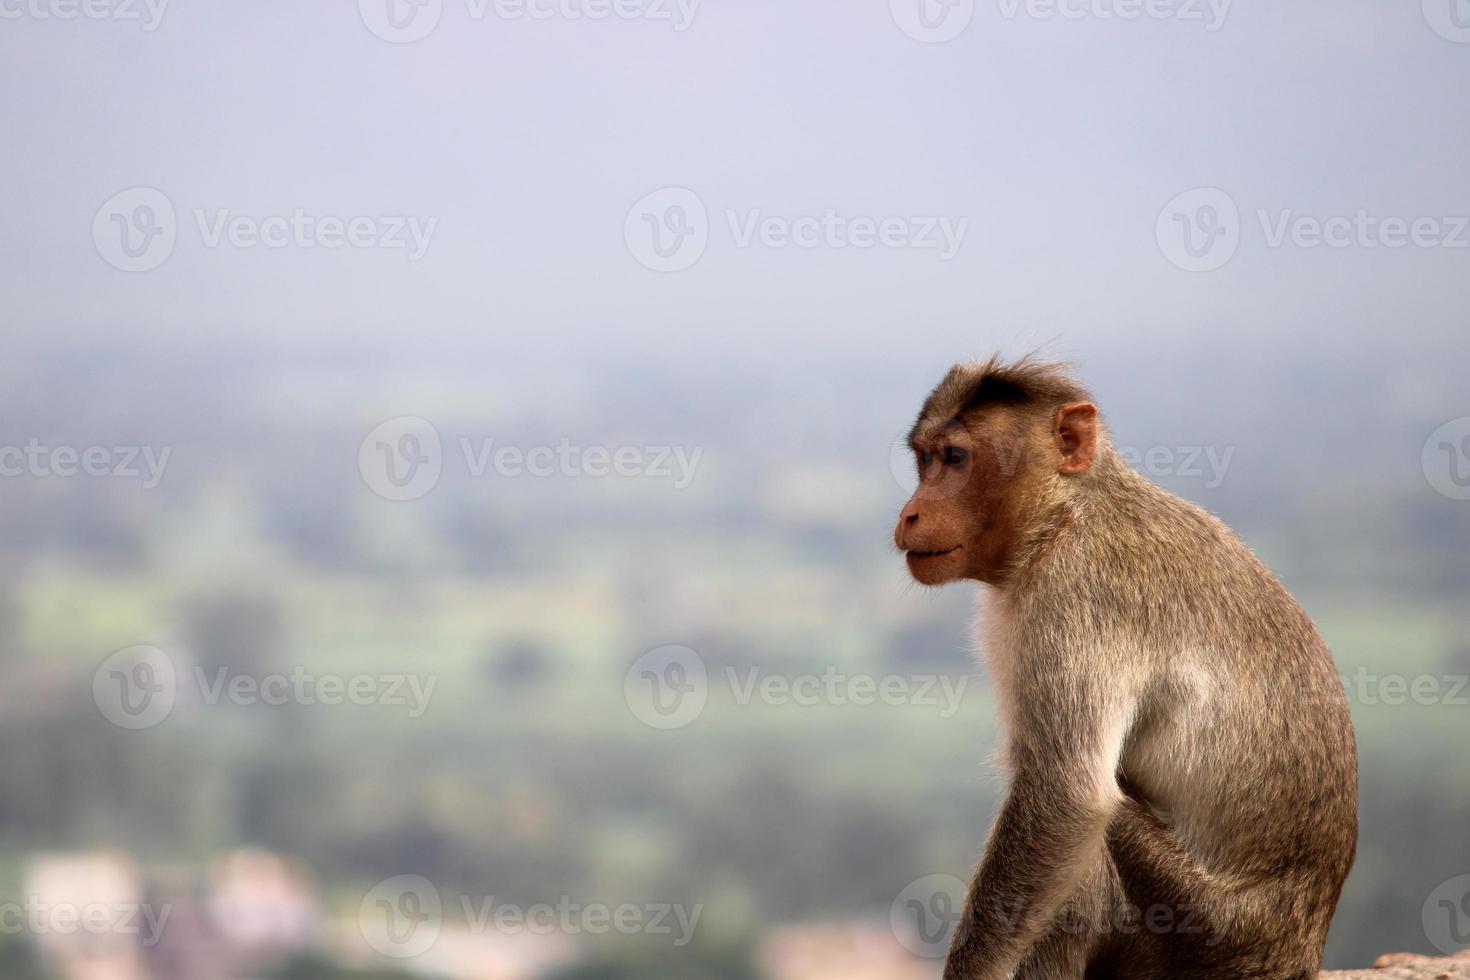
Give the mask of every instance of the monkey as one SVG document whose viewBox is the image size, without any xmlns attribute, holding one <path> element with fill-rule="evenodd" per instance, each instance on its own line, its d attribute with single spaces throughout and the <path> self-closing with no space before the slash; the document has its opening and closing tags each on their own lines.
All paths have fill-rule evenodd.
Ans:
<svg viewBox="0 0 1470 980">
<path fill-rule="evenodd" d="M 914 580 L 928 587 L 966 579 L 981 583 L 980 640 L 995 692 L 1001 732 L 998 761 L 1009 782 L 950 943 L 943 980 L 1309 980 L 1320 971 L 1328 928 L 1355 856 L 1357 836 L 1357 755 L 1346 692 L 1326 645 L 1303 610 L 1252 551 L 1222 522 L 1131 470 L 1113 448 L 1093 397 L 1062 366 L 1032 356 L 956 364 L 928 396 L 908 436 L 920 482 L 898 517 L 894 539 Z"/>
</svg>

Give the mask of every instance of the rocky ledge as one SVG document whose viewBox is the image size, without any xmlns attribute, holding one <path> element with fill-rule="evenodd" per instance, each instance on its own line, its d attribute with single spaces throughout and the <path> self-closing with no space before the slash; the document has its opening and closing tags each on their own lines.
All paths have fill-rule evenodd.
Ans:
<svg viewBox="0 0 1470 980">
<path fill-rule="evenodd" d="M 1324 972 L 1319 980 L 1470 980 L 1470 950 L 1450 958 L 1432 958 L 1412 955 L 1398 954 L 1381 958 L 1373 969 L 1356 971 Z"/>
</svg>

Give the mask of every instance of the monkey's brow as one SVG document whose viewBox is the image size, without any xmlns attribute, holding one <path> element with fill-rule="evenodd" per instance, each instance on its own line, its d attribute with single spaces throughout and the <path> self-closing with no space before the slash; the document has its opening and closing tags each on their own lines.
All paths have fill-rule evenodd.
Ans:
<svg viewBox="0 0 1470 980">
<path fill-rule="evenodd" d="M 940 447 L 949 444 L 953 431 L 964 429 L 964 423 L 957 418 L 952 418 L 942 423 L 932 422 L 915 426 L 907 438 L 909 448 L 916 454 L 924 451 L 926 447 Z"/>
<path fill-rule="evenodd" d="M 944 441 L 942 437 L 933 435 L 922 437 L 911 437 L 908 441 L 909 447 L 913 453 L 918 454 L 934 451 L 943 445 Z"/>
</svg>

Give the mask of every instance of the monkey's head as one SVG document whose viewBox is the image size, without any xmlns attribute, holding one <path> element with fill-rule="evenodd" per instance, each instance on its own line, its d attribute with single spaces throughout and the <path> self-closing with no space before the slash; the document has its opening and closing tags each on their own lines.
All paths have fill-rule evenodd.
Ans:
<svg viewBox="0 0 1470 980">
<path fill-rule="evenodd" d="M 998 583 L 1021 544 L 1053 505 L 1088 476 L 1102 439 L 1097 411 L 1083 388 L 1069 378 L 1061 366 L 1024 359 L 1009 365 L 996 359 L 954 366 L 928 397 L 908 437 L 918 470 L 919 485 L 899 515 L 894 537 L 914 578 L 924 585 L 939 585 L 962 578 Z"/>
</svg>

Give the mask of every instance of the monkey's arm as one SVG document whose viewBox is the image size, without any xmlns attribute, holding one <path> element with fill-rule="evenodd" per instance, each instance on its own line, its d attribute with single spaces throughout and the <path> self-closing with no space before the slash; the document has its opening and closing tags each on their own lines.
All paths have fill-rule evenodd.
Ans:
<svg viewBox="0 0 1470 980">
<path fill-rule="evenodd" d="M 1098 689 L 1074 660 L 1060 676 L 1038 678 L 1038 690 L 1026 692 L 1016 708 L 1009 757 L 1014 772 L 1009 792 L 995 823 L 946 963 L 944 980 L 1006 980 L 1103 852 L 1107 827 L 1123 801 L 1115 776 L 1132 708 L 1113 692 Z"/>
</svg>

